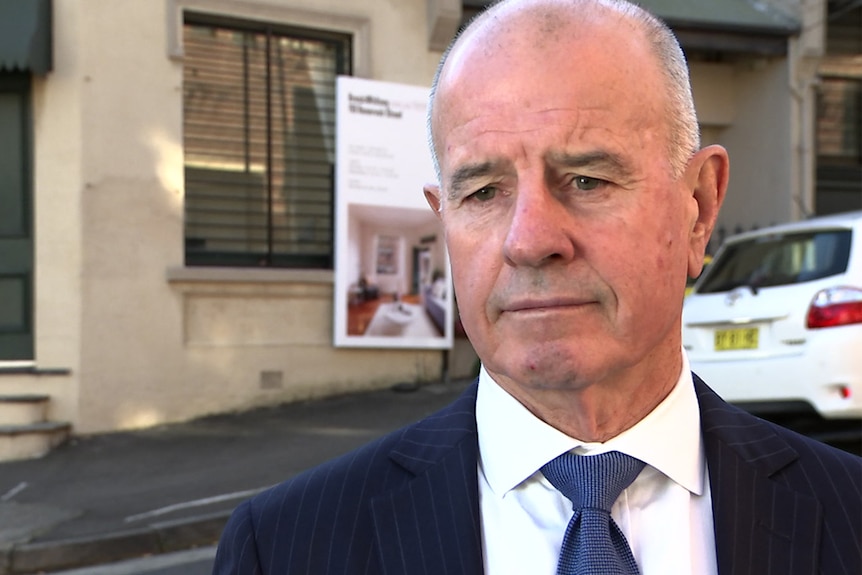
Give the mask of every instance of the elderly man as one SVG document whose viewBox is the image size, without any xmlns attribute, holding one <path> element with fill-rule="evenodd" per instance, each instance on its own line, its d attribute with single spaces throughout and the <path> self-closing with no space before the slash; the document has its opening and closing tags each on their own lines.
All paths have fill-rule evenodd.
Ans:
<svg viewBox="0 0 862 575">
<path fill-rule="evenodd" d="M 862 460 L 756 419 L 724 403 L 690 371 L 681 344 L 681 308 L 687 275 L 697 275 L 728 181 L 728 154 L 718 145 L 700 149 L 685 60 L 674 37 L 658 20 L 629 3 L 611 0 L 510 0 L 494 5 L 462 33 L 445 56 L 434 82 L 429 118 L 440 186 L 426 186 L 426 197 L 443 222 L 462 322 L 483 365 L 478 381 L 450 408 L 291 480 L 239 506 L 227 527 L 218 550 L 215 573 L 500 574 L 859 574 L 862 570 Z"/>
</svg>

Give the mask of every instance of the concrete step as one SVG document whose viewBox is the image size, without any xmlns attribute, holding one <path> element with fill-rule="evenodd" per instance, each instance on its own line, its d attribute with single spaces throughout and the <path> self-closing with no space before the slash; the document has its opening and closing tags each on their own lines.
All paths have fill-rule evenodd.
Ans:
<svg viewBox="0 0 862 575">
<path fill-rule="evenodd" d="M 44 422 L 47 416 L 47 407 L 51 396 L 39 394 L 22 394 L 20 395 L 0 395 L 0 425 L 23 425 Z"/>
<path fill-rule="evenodd" d="M 71 428 L 70 423 L 60 422 L 42 422 L 19 425 L 0 425 L 0 461 L 7 461 L 40 457 L 46 454 L 53 448 L 61 444 L 68 438 Z"/>
</svg>

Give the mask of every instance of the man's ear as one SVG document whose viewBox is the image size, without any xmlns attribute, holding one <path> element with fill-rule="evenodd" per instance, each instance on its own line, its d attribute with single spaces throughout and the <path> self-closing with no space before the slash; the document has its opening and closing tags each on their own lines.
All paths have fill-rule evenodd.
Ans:
<svg viewBox="0 0 862 575">
<path fill-rule="evenodd" d="M 687 167 L 685 180 L 695 202 L 697 212 L 691 218 L 688 270 L 689 276 L 696 277 L 701 273 L 706 248 L 716 223 L 719 211 L 726 193 L 729 177 L 729 161 L 727 152 L 722 146 L 710 145 L 697 152 Z"/>
<path fill-rule="evenodd" d="M 424 194 L 427 202 L 439 219 L 441 216 L 441 194 L 439 186 L 432 184 L 425 184 L 423 187 Z"/>
</svg>

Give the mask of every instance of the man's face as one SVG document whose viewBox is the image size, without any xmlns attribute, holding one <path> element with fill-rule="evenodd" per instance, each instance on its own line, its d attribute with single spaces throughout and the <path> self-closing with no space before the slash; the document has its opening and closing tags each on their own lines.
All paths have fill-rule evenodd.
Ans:
<svg viewBox="0 0 862 575">
<path fill-rule="evenodd" d="M 633 34 L 608 27 L 560 44 L 539 46 L 513 33 L 496 38 L 494 50 L 471 48 L 452 54 L 440 84 L 434 122 L 441 177 L 440 197 L 428 196 L 434 206 L 439 200 L 462 322 L 483 364 L 503 386 L 569 389 L 632 377 L 660 377 L 669 356 L 677 377 L 679 368 L 681 307 L 691 246 L 689 235 L 697 213 L 697 203 L 670 171 L 664 110 L 664 89 L 659 72 Z"/>
</svg>

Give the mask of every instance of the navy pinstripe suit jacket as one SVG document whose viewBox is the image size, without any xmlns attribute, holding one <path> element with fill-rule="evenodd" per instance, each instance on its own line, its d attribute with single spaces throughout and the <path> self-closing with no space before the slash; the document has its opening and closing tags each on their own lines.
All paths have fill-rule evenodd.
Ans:
<svg viewBox="0 0 862 575">
<path fill-rule="evenodd" d="M 483 573 L 479 512 L 477 466 L 478 449 L 475 413 L 476 383 L 450 406 L 423 420 L 285 482 L 238 506 L 222 534 L 213 571 L 214 575 L 328 575 L 332 574 L 463 575 Z M 712 492 L 718 564 L 720 575 L 862 575 L 862 460 L 758 419 L 725 403 L 695 376 Z"/>
</svg>

